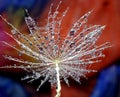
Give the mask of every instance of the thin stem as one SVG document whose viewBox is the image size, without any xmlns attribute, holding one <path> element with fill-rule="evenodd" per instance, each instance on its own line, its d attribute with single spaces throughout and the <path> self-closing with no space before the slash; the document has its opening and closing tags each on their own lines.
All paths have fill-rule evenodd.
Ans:
<svg viewBox="0 0 120 97">
<path fill-rule="evenodd" d="M 54 64 L 56 65 L 56 71 L 57 75 L 56 73 L 57 80 L 57 84 L 56 95 L 55 97 L 60 97 L 61 93 L 61 88 L 60 79 L 59 68 L 58 63 Z"/>
</svg>

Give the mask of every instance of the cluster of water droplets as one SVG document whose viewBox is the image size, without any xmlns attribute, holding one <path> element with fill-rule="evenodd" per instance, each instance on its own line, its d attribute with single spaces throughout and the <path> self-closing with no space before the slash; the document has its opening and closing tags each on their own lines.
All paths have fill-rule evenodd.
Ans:
<svg viewBox="0 0 120 97">
<path fill-rule="evenodd" d="M 91 11 L 87 13 L 78 19 L 73 25 L 66 36 L 63 41 L 60 35 L 61 27 L 62 22 L 67 13 L 69 8 L 65 9 L 66 10 L 61 13 L 60 14 L 59 9 L 61 2 L 60 2 L 54 12 L 52 12 L 53 4 L 51 4 L 50 9 L 48 13 L 48 17 L 47 20 L 46 25 L 42 27 L 37 26 L 37 25 L 33 18 L 29 16 L 25 17 L 25 21 L 30 32 L 30 34 L 26 35 L 22 33 L 4 18 L 0 16 L 5 22 L 13 28 L 11 31 L 12 32 L 11 34 L 7 33 L 5 33 L 15 40 L 20 47 L 21 48 L 18 48 L 4 41 L 2 42 L 19 52 L 19 55 L 26 55 L 36 60 L 35 62 L 30 61 L 12 57 L 12 56 L 7 55 L 3 56 L 7 59 L 15 61 L 21 63 L 21 65 L 14 64 L 16 65 L 1 67 L 4 68 L 19 68 L 23 69 L 27 71 L 31 71 L 33 73 L 30 75 L 25 76 L 22 80 L 28 80 L 29 78 L 29 82 L 31 82 L 35 80 L 37 80 L 41 77 L 44 77 L 37 89 L 38 90 L 46 81 L 50 82 L 52 86 L 54 86 L 58 87 L 58 80 L 56 76 L 56 73 L 59 73 L 59 81 L 63 80 L 69 85 L 68 77 L 69 78 L 70 77 L 76 81 L 80 83 L 80 78 L 81 76 L 85 77 L 85 74 L 90 72 L 94 72 L 96 70 L 90 70 L 86 69 L 88 65 L 98 62 L 100 62 L 99 58 L 104 57 L 106 56 L 101 52 L 105 49 L 111 46 L 109 42 L 107 42 L 101 45 L 97 46 L 96 42 L 100 36 L 105 26 L 97 25 L 86 27 L 86 25 L 88 18 L 91 13 Z M 60 68 L 59 69 L 58 72 L 56 72 L 56 68 Z M 56 67 L 56 63 L 58 66 Z"/>
</svg>

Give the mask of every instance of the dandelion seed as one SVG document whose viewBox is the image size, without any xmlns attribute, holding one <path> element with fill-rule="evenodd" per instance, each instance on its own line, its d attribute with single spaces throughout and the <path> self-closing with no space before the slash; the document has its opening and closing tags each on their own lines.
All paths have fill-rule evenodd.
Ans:
<svg viewBox="0 0 120 97">
<path fill-rule="evenodd" d="M 95 70 L 90 70 L 86 69 L 88 65 L 98 62 L 100 62 L 99 58 L 106 56 L 101 52 L 105 49 L 111 47 L 110 43 L 108 42 L 98 46 L 97 47 L 96 42 L 100 36 L 105 26 L 98 25 L 94 25 L 89 27 L 84 27 L 87 22 L 88 18 L 91 13 L 91 11 L 82 16 L 81 18 L 77 20 L 71 28 L 63 42 L 61 44 L 61 35 L 60 37 L 61 25 L 63 20 L 67 13 L 69 8 L 66 9 L 63 13 L 59 13 L 59 9 L 61 2 L 60 2 L 54 12 L 52 14 L 52 8 L 53 4 L 51 4 L 50 9 L 49 11 L 46 25 L 43 27 L 38 27 L 36 23 L 33 18 L 29 16 L 25 17 L 25 21 L 30 32 L 30 35 L 25 35 L 22 33 L 17 29 L 10 23 L 0 15 L 0 16 L 8 25 L 12 27 L 11 34 L 6 33 L 8 35 L 16 41 L 20 47 L 19 49 L 4 41 L 2 42 L 5 44 L 9 46 L 19 52 L 20 56 L 25 55 L 26 55 L 36 60 L 36 62 L 32 62 L 32 61 L 15 58 L 11 56 L 5 55 L 4 57 L 9 60 L 15 61 L 21 63 L 19 66 L 16 64 L 12 66 L 5 66 L 0 68 L 19 68 L 23 69 L 27 71 L 31 71 L 33 73 L 30 75 L 28 75 L 21 79 L 24 80 L 30 79 L 29 83 L 30 82 L 32 82 L 39 79 L 39 78 L 44 77 L 37 89 L 37 92 L 41 86 L 47 81 L 49 81 L 50 82 L 52 87 L 57 87 L 56 92 L 57 92 L 55 97 L 60 97 L 61 93 L 61 80 L 65 81 L 68 86 L 69 82 L 68 78 L 70 77 L 76 81 L 80 83 L 80 77 L 83 76 L 84 78 L 86 73 L 95 72 Z"/>
</svg>

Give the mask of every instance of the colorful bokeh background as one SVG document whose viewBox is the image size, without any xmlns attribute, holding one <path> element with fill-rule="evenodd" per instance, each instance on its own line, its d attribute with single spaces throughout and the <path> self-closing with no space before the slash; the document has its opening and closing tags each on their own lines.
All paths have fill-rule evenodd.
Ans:
<svg viewBox="0 0 120 97">
<path fill-rule="evenodd" d="M 105 50 L 104 52 L 106 56 L 101 63 L 94 64 L 89 68 L 93 69 L 98 70 L 98 72 L 85 75 L 89 78 L 87 79 L 83 79 L 81 80 L 82 84 L 77 83 L 72 80 L 70 80 L 70 87 L 69 87 L 63 83 L 62 84 L 62 93 L 61 97 L 120 97 L 120 43 L 120 0 L 61 0 L 63 1 L 61 6 L 60 7 L 60 12 L 61 12 L 68 7 L 70 8 L 67 15 L 66 16 L 62 25 L 62 30 L 61 32 L 63 36 L 66 35 L 67 31 L 74 22 L 81 16 L 87 12 L 91 10 L 94 10 L 89 18 L 88 24 L 97 24 L 106 25 L 106 27 L 101 36 L 97 44 L 101 44 L 107 41 L 112 42 L 110 43 L 114 46 L 110 48 Z M 25 30 L 24 25 L 25 25 L 24 18 L 26 14 L 25 13 L 24 9 L 28 9 L 28 10 L 30 14 L 38 23 L 43 22 L 43 21 L 46 17 L 51 3 L 53 2 L 54 6 L 54 8 L 56 7 L 60 0 L 0 0 L 0 14 L 3 16 L 11 23 L 16 27 L 22 31 L 22 33 L 29 33 Z M 2 70 L 4 69 L 0 69 L 0 97 L 54 97 L 55 93 L 55 89 L 51 89 L 50 85 L 48 82 L 44 85 L 41 88 L 39 92 L 36 92 L 35 90 L 39 84 L 39 81 L 34 82 L 31 84 L 26 83 L 25 81 L 21 81 L 20 78 L 24 76 L 25 72 L 21 70 L 8 69 Z M 3 58 L 3 55 L 6 53 L 12 55 L 17 56 L 15 50 L 14 52 L 11 48 L 4 45 L 0 42 L 0 65 L 2 66 L 15 63 L 10 61 Z M 14 41 L 4 33 L 5 31 L 9 33 L 10 32 L 10 28 L 0 19 L 0 41 L 5 41 L 9 43 L 14 44 Z"/>
</svg>

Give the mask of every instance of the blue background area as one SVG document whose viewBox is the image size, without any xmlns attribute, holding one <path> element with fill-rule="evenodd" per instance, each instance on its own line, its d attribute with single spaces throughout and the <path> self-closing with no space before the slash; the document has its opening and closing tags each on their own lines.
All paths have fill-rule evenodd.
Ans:
<svg viewBox="0 0 120 97">
<path fill-rule="evenodd" d="M 30 97 L 30 96 L 22 86 L 14 81 L 11 80 L 11 79 L 3 77 L 0 77 L 0 97 Z"/>
<path fill-rule="evenodd" d="M 20 8 L 25 8 L 29 10 L 34 10 L 38 12 L 36 13 L 38 13 L 43 10 L 43 9 L 48 2 L 50 0 L 0 0 L 0 13 L 7 11 L 8 9 L 12 7 L 15 11 L 16 10 Z"/>
<path fill-rule="evenodd" d="M 100 74 L 97 80 L 97 83 L 95 87 L 91 96 L 92 97 L 120 97 L 120 66 L 118 64 L 114 64 L 116 65 L 113 65 L 110 67 L 100 72 Z"/>
</svg>

